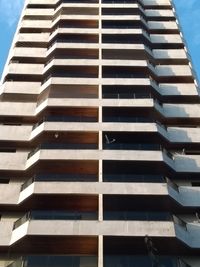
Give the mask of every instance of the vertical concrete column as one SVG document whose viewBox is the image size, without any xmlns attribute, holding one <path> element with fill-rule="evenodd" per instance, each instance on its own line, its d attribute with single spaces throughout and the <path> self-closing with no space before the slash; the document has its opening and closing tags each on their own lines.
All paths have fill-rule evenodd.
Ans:
<svg viewBox="0 0 200 267">
<path fill-rule="evenodd" d="M 100 85 L 99 90 L 99 98 L 102 98 L 102 90 L 101 86 L 102 82 L 101 83 L 102 75 L 102 33 L 101 35 L 102 27 L 102 15 L 101 0 L 99 0 L 99 17 L 98 15 L 99 19 L 99 87 Z"/>
<path fill-rule="evenodd" d="M 101 18 L 101 0 L 99 0 L 99 93 L 99 100 L 103 99 L 102 98 L 102 52 L 101 45 L 102 41 L 101 30 L 102 25 Z M 100 102 L 99 107 L 99 113 L 98 117 L 99 121 L 99 125 L 103 124 L 102 123 L 102 106 Z M 99 150 L 102 150 L 102 134 L 101 127 L 99 127 Z M 99 180 L 103 180 L 101 179 L 99 178 Z M 99 175 L 101 172 L 100 170 L 100 172 Z M 102 165 L 101 163 L 100 165 Z"/>
<path fill-rule="evenodd" d="M 101 44 L 102 40 L 101 33 L 101 24 L 102 26 L 101 17 L 101 0 L 99 0 L 99 100 L 103 99 L 102 98 L 102 63 L 101 65 L 102 55 Z M 99 109 L 99 113 L 98 117 L 99 121 L 99 150 L 101 150 L 103 149 L 102 144 L 102 132 L 101 128 L 102 122 L 102 106 L 100 102 Z M 102 182 L 102 160 L 99 160 L 99 182 Z"/>
<path fill-rule="evenodd" d="M 99 0 L 99 100 L 103 99 L 102 98 L 102 47 L 102 39 L 101 30 L 102 26 L 101 15 L 101 0 Z M 99 123 L 101 126 L 102 120 L 102 105 L 100 102 L 99 107 Z M 99 134 L 99 148 L 101 151 L 102 147 L 102 132 L 100 127 Z"/>
<path fill-rule="evenodd" d="M 98 237 L 98 267 L 103 267 L 103 237 L 104 236 L 100 235 Z"/>
<path fill-rule="evenodd" d="M 102 37 L 101 32 L 102 24 L 101 17 L 102 13 L 101 6 L 101 0 L 99 0 L 99 100 L 103 99 L 102 98 Z M 103 237 L 104 236 L 100 235 L 98 237 L 98 267 L 103 267 Z M 99 150 L 101 150 L 103 149 L 102 142 L 102 127 L 101 129 L 102 121 L 102 104 L 100 104 L 99 107 Z M 99 210 L 98 217 L 99 221 L 103 221 L 103 195 L 101 194 L 99 194 L 99 198 L 98 199 L 99 203 L 98 204 Z M 103 166 L 101 158 L 99 161 L 99 183 L 101 183 L 103 179 Z"/>
<path fill-rule="evenodd" d="M 102 99 L 102 71 L 101 60 L 102 56 L 101 45 L 102 40 L 101 35 L 101 24 L 102 26 L 101 17 L 101 0 L 99 0 L 99 99 Z M 99 108 L 99 126 L 100 124 L 99 131 L 99 150 L 101 150 L 103 149 L 102 142 L 102 132 L 101 128 L 102 122 L 102 107 L 100 103 Z M 103 220 L 103 202 L 102 204 L 103 198 L 101 194 L 99 194 L 99 219 L 100 221 Z M 99 182 L 102 182 L 103 178 L 102 180 L 102 161 L 100 158 L 99 163 Z"/>
</svg>

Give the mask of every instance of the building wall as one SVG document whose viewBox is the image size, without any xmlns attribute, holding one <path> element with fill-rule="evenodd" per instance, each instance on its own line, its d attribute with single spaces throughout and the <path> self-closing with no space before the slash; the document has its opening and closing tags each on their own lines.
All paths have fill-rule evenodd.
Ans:
<svg viewBox="0 0 200 267">
<path fill-rule="evenodd" d="M 200 233 L 199 223 L 200 189 L 200 179 L 199 96 L 197 82 L 176 16 L 173 4 L 170 0 L 99 0 L 74 1 L 54 0 L 27 0 L 24 8 L 3 75 L 0 94 L 0 267 L 78 266 L 83 267 L 147 267 L 160 265 L 166 267 L 199 267 Z"/>
</svg>

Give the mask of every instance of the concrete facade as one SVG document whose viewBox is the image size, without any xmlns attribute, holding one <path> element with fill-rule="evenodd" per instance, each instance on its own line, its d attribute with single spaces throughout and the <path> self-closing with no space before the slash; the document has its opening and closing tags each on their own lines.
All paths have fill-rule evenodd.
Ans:
<svg viewBox="0 0 200 267">
<path fill-rule="evenodd" d="M 200 267 L 200 105 L 199 90 L 190 59 L 176 16 L 172 0 L 26 0 L 24 8 L 3 75 L 0 90 L 0 267 Z"/>
</svg>

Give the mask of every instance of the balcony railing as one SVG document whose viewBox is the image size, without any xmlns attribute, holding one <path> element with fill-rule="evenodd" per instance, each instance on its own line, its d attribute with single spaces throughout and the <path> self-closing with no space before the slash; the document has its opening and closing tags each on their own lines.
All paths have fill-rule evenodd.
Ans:
<svg viewBox="0 0 200 267">
<path fill-rule="evenodd" d="M 143 41 L 142 39 L 139 43 L 139 41 L 135 39 L 134 40 L 132 36 L 123 36 L 123 39 L 119 34 L 119 36 L 117 35 L 111 36 L 104 34 L 102 36 L 102 43 L 108 44 L 107 43 L 111 44 L 115 43 L 116 44 L 139 44 L 143 43 Z"/>
<path fill-rule="evenodd" d="M 180 226 L 180 227 L 186 231 L 188 230 L 187 227 L 187 222 L 184 221 L 184 220 L 177 216 L 173 215 L 173 219 L 174 223 Z"/>
<path fill-rule="evenodd" d="M 39 146 L 35 148 L 28 153 L 27 159 L 31 158 L 31 157 L 37 153 L 41 148 L 40 146 Z"/>
<path fill-rule="evenodd" d="M 95 117 L 79 116 L 64 116 L 60 115 L 62 116 L 48 116 L 44 117 L 36 123 L 33 126 L 32 130 L 36 129 L 38 127 L 44 122 L 97 122 L 97 118 Z"/>
<path fill-rule="evenodd" d="M 174 160 L 174 154 L 171 152 L 165 149 L 163 149 L 163 153 L 169 158 L 172 160 Z"/>
<path fill-rule="evenodd" d="M 51 122 L 97 122 L 97 118 L 96 117 L 82 116 L 49 116 L 45 118 L 46 121 Z"/>
<path fill-rule="evenodd" d="M 31 218 L 31 213 L 29 212 L 27 213 L 22 217 L 18 219 L 18 220 L 14 222 L 13 229 L 14 230 L 22 225 L 26 222 L 30 220 Z"/>
<path fill-rule="evenodd" d="M 104 211 L 104 220 L 119 220 L 138 221 L 172 221 L 172 215 L 168 212 L 161 212 L 137 211 Z"/>
<path fill-rule="evenodd" d="M 36 181 L 36 176 L 34 176 L 32 177 L 25 182 L 21 185 L 21 191 L 25 190 L 25 189 Z"/>
<path fill-rule="evenodd" d="M 152 95 L 149 93 L 125 93 L 127 94 L 123 93 L 103 93 L 103 98 L 108 99 L 141 99 L 152 98 Z"/>
<path fill-rule="evenodd" d="M 77 3 L 88 3 L 86 4 L 94 3 L 98 3 L 98 0 L 61 0 L 57 2 L 55 8 L 58 8 L 61 4 L 65 4 L 72 3 L 72 4 Z"/>
<path fill-rule="evenodd" d="M 144 255 L 127 255 L 109 256 L 105 255 L 107 256 L 104 256 L 104 267 L 150 267 L 154 266 L 163 267 L 192 267 L 186 263 L 181 259 L 178 257 L 172 256 L 168 256 L 156 255 L 153 257 L 148 256 Z"/>
<path fill-rule="evenodd" d="M 167 130 L 167 126 L 158 121 L 155 122 L 159 125 L 157 126 L 159 126 L 165 130 L 166 132 Z"/>
<path fill-rule="evenodd" d="M 6 266 L 9 267 L 46 267 L 44 266 L 53 267 L 83 267 L 87 266 L 92 267 L 96 267 L 98 266 L 97 261 L 97 257 L 95 256 L 59 256 L 49 255 L 41 256 L 43 255 L 40 255 L 36 256 L 30 256 L 22 257 L 18 259 L 12 263 Z"/>
<path fill-rule="evenodd" d="M 81 34 L 73 37 L 69 35 L 69 37 L 63 38 L 58 37 L 55 42 L 54 38 L 53 41 L 49 43 L 48 49 L 50 49 L 55 43 L 59 44 L 60 43 L 91 43 L 96 44 L 98 43 L 98 39 L 96 38 L 87 38 L 86 34 L 85 36 L 81 36 Z M 79 37 L 80 36 L 82 37 Z"/>
<path fill-rule="evenodd" d="M 16 229 L 22 225 L 26 222 L 32 220 L 97 220 L 97 212 L 93 212 L 65 211 L 61 211 L 53 210 L 47 211 L 41 210 L 43 211 L 36 210 L 38 211 L 32 211 L 27 213 L 22 217 L 15 222 L 14 221 L 13 230 Z"/>
<path fill-rule="evenodd" d="M 122 150 L 143 150 L 154 151 L 158 151 L 162 150 L 162 146 L 158 144 L 138 143 L 120 143 L 114 142 L 112 143 L 104 143 L 103 146 L 104 149 Z"/>
<path fill-rule="evenodd" d="M 95 174 L 48 174 L 44 175 L 44 174 L 42 175 L 37 175 L 33 176 L 22 184 L 21 187 L 21 191 L 25 190 L 25 189 L 33 183 L 36 182 L 75 182 L 91 182 L 99 180 Z"/>
<path fill-rule="evenodd" d="M 106 182 L 133 182 L 150 183 L 165 183 L 166 181 L 166 177 L 161 175 L 151 174 L 153 175 L 133 174 L 121 174 L 115 173 L 117 174 L 103 174 L 103 181 Z"/>
<path fill-rule="evenodd" d="M 6 267 L 42 267 L 46 266 L 51 267 L 83 267 L 87 266 L 92 267 L 98 267 L 97 260 L 97 256 L 61 256 L 47 255 L 43 256 L 41 255 L 39 256 L 32 256 L 22 257 L 10 264 Z M 152 267 L 152 259 L 145 255 L 124 255 L 112 256 L 104 255 L 104 267 Z M 164 256 L 156 256 L 161 266 L 166 267 L 192 267 L 184 261 L 178 257 L 172 256 Z"/>
<path fill-rule="evenodd" d="M 142 29 L 143 26 L 141 25 L 130 25 L 126 24 L 128 25 L 124 24 L 120 25 L 114 24 L 116 25 L 112 24 L 105 24 L 105 22 L 102 26 L 102 29 Z"/>
<path fill-rule="evenodd" d="M 179 186 L 174 182 L 170 179 L 168 178 L 166 178 L 167 184 L 177 192 L 179 193 Z"/>
<path fill-rule="evenodd" d="M 123 122 L 134 123 L 132 122 L 141 123 L 154 123 L 155 121 L 155 119 L 146 117 L 135 117 L 137 116 L 130 117 L 126 116 L 128 117 L 122 116 L 110 116 L 106 115 L 106 117 L 104 114 L 103 118 L 103 122 Z"/>
<path fill-rule="evenodd" d="M 41 120 L 34 124 L 32 130 L 36 129 L 38 127 L 44 122 L 97 122 L 97 118 L 93 117 L 77 116 L 49 116 L 41 119 Z M 119 122 L 149 122 L 156 123 L 161 127 L 166 130 L 167 130 L 167 127 L 159 122 L 160 121 L 156 121 L 152 118 L 144 117 L 134 117 L 114 116 L 104 116 L 104 120 L 110 122 L 108 121 Z M 119 96 L 118 94 L 107 94 L 103 96 L 105 97 L 103 98 L 112 98 L 112 96 L 115 96 L 117 98 L 121 97 L 122 98 L 127 96 L 124 94 Z M 146 98 L 144 94 L 141 98 L 143 97 Z M 135 98 L 137 98 L 136 95 Z"/>
<path fill-rule="evenodd" d="M 98 77 L 98 75 L 97 66 L 92 66 L 96 68 L 96 73 L 92 71 L 90 65 L 90 70 L 87 72 L 86 68 L 85 71 L 82 66 L 78 70 L 78 66 L 72 66 L 70 70 L 69 69 L 64 71 L 65 70 L 55 71 L 54 71 L 49 75 L 44 76 L 44 77 L 41 84 L 43 85 L 44 84 L 50 79 L 56 78 L 60 79 L 64 78 L 86 78 L 84 79 L 92 78 L 97 79 Z M 89 71 L 91 70 L 91 72 Z"/>
<path fill-rule="evenodd" d="M 135 0 L 102 0 L 102 3 L 105 4 L 112 4 L 110 3 L 117 4 L 135 4 L 139 2 Z"/>
<path fill-rule="evenodd" d="M 25 267 L 25 264 L 24 266 L 22 258 L 18 258 L 20 259 L 17 259 L 5 267 Z"/>
<path fill-rule="evenodd" d="M 128 16 L 143 16 L 144 19 L 144 16 L 138 8 L 138 10 L 134 9 L 130 10 L 131 9 L 124 10 L 126 9 L 112 9 L 102 8 L 102 15 L 105 16 L 121 16 L 119 15 Z"/>
<path fill-rule="evenodd" d="M 28 159 L 32 157 L 34 155 L 39 151 L 42 149 L 46 149 L 44 150 L 51 149 L 59 149 L 57 150 L 65 149 L 63 150 L 72 149 L 82 149 L 80 150 L 87 149 L 96 149 L 98 148 L 98 144 L 94 143 L 85 143 L 87 144 L 81 143 L 77 144 L 77 143 L 45 143 L 46 144 L 41 144 L 41 145 L 35 148 L 31 151 L 28 154 Z"/>
<path fill-rule="evenodd" d="M 127 72 L 123 71 L 119 72 L 113 71 L 111 72 L 107 67 L 107 70 L 102 69 L 102 78 L 119 79 L 125 78 L 130 79 L 147 79 L 148 77 L 148 76 L 141 73 L 139 74 L 140 73 L 135 73 L 128 71 Z"/>
</svg>

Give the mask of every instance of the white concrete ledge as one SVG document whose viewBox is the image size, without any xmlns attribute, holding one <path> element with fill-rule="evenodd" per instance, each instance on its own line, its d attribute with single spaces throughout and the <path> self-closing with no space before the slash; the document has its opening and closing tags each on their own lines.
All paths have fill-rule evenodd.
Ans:
<svg viewBox="0 0 200 267">
<path fill-rule="evenodd" d="M 19 227 L 12 232 L 12 236 L 10 244 L 12 244 L 26 236 L 33 236 L 37 237 L 42 236 L 72 236 L 96 236 L 100 235 L 107 236 L 121 236 L 134 237 L 138 236 L 143 237 L 147 235 L 154 237 L 175 237 L 174 222 L 146 221 L 88 221 L 77 221 L 55 220 L 30 220 Z"/>
<path fill-rule="evenodd" d="M 96 182 L 35 182 L 34 191 L 35 194 L 95 194 L 124 195 L 156 195 L 167 196 L 168 194 L 167 185 L 164 183 L 126 183 Z"/>
<path fill-rule="evenodd" d="M 37 95 L 39 94 L 40 88 L 41 83 L 39 82 L 27 82 L 7 81 L 9 82 L 5 82 L 2 86 L 2 93 L 17 94 L 25 94 L 30 95 L 34 94 Z M 30 89 L 31 87 L 31 91 Z"/>
</svg>

